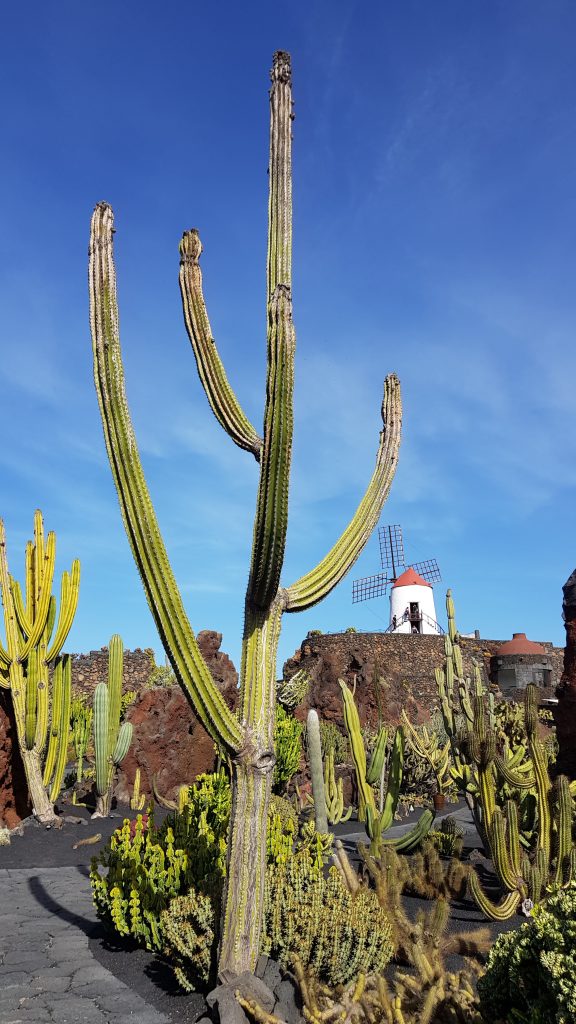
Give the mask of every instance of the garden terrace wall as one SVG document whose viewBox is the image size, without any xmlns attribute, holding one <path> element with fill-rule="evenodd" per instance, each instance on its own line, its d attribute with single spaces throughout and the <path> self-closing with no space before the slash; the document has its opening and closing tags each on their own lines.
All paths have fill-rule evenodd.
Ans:
<svg viewBox="0 0 576 1024">
<path fill-rule="evenodd" d="M 91 694 L 99 682 L 106 682 L 108 675 L 108 647 L 103 647 L 85 654 L 72 654 L 72 687 L 75 692 L 81 691 Z M 149 681 L 154 665 L 152 653 L 138 648 L 133 651 L 124 650 L 123 690 L 139 690 Z"/>
<path fill-rule="evenodd" d="M 309 706 L 316 707 L 321 717 L 342 724 L 342 704 L 338 678 L 342 677 L 351 685 L 356 677 L 356 696 L 362 723 L 376 726 L 379 716 L 379 697 L 384 719 L 397 724 L 403 706 L 416 720 L 425 720 L 438 705 L 434 670 L 444 665 L 444 638 L 440 636 L 378 633 L 340 633 L 307 636 L 294 656 L 284 664 L 283 676 L 287 681 L 299 668 L 307 669 L 313 681 L 306 702 L 297 709 L 298 718 L 304 719 Z M 491 672 L 502 640 L 461 637 L 461 643 L 465 673 L 471 674 L 474 660 L 483 665 L 487 678 L 493 683 Z M 541 692 L 543 697 L 553 697 L 562 673 L 563 650 L 547 642 L 542 642 L 552 667 L 550 686 Z M 506 697 L 522 700 L 522 691 L 508 691 Z M 380 676 L 384 682 L 379 693 L 374 680 Z"/>
</svg>

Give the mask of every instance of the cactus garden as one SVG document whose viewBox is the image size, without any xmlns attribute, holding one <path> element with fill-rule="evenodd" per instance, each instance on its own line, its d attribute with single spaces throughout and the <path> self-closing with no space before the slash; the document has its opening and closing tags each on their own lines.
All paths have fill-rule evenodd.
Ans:
<svg viewBox="0 0 576 1024">
<path fill-rule="evenodd" d="M 80 548 L 66 570 L 56 573 L 57 539 L 48 512 L 32 511 L 31 537 L 22 547 L 0 518 L 0 707 L 10 740 L 10 779 L 20 824 L 0 820 L 0 890 L 6 927 L 20 932 L 20 953 L 0 934 L 0 989 L 7 978 L 7 1009 L 0 1008 L 0 1022 L 72 1020 L 252 1024 L 566 1024 L 576 1019 L 576 780 L 563 773 L 556 734 L 540 688 L 530 681 L 514 699 L 504 696 L 481 658 L 469 657 L 457 621 L 458 594 L 448 588 L 426 707 L 408 689 L 402 706 L 390 698 L 389 667 L 374 654 L 369 677 L 374 715 L 366 716 L 356 626 L 339 631 L 353 667 L 339 675 L 329 715 L 317 700 L 323 681 L 300 654 L 279 679 L 279 644 L 283 622 L 327 600 L 362 555 L 384 511 L 401 458 L 402 410 L 400 380 L 388 365 L 384 372 L 375 460 L 365 491 L 334 542 L 319 550 L 316 563 L 292 575 L 288 523 L 292 510 L 291 463 L 295 429 L 297 300 L 293 305 L 292 181 L 293 105 L 291 56 L 279 49 L 270 72 L 265 324 L 266 356 L 261 359 L 261 430 L 240 402 L 213 336 L 202 276 L 203 244 L 196 229 L 184 230 L 176 257 L 185 331 L 210 411 L 242 459 L 255 463 L 254 515 L 246 573 L 239 673 L 220 649 L 221 635 L 196 628 L 169 554 L 177 545 L 166 532 L 144 470 L 151 423 L 130 412 L 130 360 L 122 355 L 119 313 L 125 242 L 109 202 L 97 202 L 89 227 L 87 308 L 92 342 L 93 375 L 111 481 L 106 498 L 121 522 L 165 662 L 140 651 L 146 678 L 132 687 L 120 618 L 100 654 L 98 676 L 87 685 L 72 656 L 70 634 L 90 580 Z M 187 545 L 203 544 L 175 492 Z M 305 639 L 309 653 L 324 634 L 312 628 Z M 40 913 L 49 937 L 36 941 Z M 128 303 L 122 331 L 132 332 Z"/>
</svg>

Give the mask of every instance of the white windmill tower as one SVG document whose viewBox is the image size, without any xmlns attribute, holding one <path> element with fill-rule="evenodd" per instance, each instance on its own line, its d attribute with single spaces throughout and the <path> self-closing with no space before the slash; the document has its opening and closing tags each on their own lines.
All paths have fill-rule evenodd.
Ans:
<svg viewBox="0 0 576 1024">
<path fill-rule="evenodd" d="M 379 528 L 378 532 L 382 567 L 383 571 L 373 576 L 353 581 L 353 603 L 384 595 L 390 584 L 390 623 L 387 631 L 396 633 L 430 635 L 442 634 L 445 630 L 437 623 L 432 582 L 439 582 L 441 577 L 437 561 L 433 559 L 405 566 L 402 531 L 399 524 Z"/>
</svg>

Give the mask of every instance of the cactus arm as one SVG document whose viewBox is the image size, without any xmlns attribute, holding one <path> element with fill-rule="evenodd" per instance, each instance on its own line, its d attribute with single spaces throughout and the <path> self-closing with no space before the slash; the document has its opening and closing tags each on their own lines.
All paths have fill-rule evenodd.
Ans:
<svg viewBox="0 0 576 1024">
<path fill-rule="evenodd" d="M 338 680 L 342 692 L 343 700 L 343 714 L 344 722 L 348 736 L 357 782 L 359 798 L 359 810 L 358 814 L 359 820 L 364 820 L 365 809 L 369 807 L 375 812 L 376 808 L 373 788 L 366 782 L 366 756 L 357 708 L 352 693 L 344 680 Z"/>
<path fill-rule="evenodd" d="M 21 630 L 27 637 L 32 631 L 32 624 L 27 615 L 24 605 L 20 586 L 17 580 L 10 576 L 10 582 L 12 590 L 12 595 L 14 603 L 14 610 Z"/>
<path fill-rule="evenodd" d="M 110 638 L 108 653 L 108 728 L 106 741 L 107 757 L 110 758 L 117 743 L 120 728 L 121 704 L 123 673 L 123 643 L 120 635 L 116 634 Z"/>
<path fill-rule="evenodd" d="M 413 828 L 402 835 L 391 839 L 380 839 L 379 841 L 382 846 L 387 846 L 392 847 L 399 852 L 409 853 L 420 844 L 431 829 L 434 819 L 434 814 L 430 809 L 426 808 L 423 812 Z"/>
<path fill-rule="evenodd" d="M 61 667 L 61 679 L 60 712 L 58 727 L 57 754 L 50 793 L 50 800 L 54 802 L 58 797 L 61 788 L 67 761 L 67 757 L 70 729 L 71 681 L 71 659 L 69 654 L 58 660 Z"/>
<path fill-rule="evenodd" d="M 382 831 L 386 831 L 392 825 L 398 802 L 403 776 L 404 752 L 404 735 L 402 727 L 398 727 L 395 733 L 390 761 L 384 805 L 381 812 Z"/>
<path fill-rule="evenodd" d="M 471 894 L 479 908 L 489 919 L 496 921 L 503 921 L 512 917 L 517 910 L 520 899 L 520 896 L 517 890 L 504 896 L 499 904 L 493 903 L 485 894 L 482 889 L 476 872 L 472 871 L 469 877 L 469 885 Z"/>
<path fill-rule="evenodd" d="M 126 399 L 119 338 L 115 270 L 113 260 L 113 214 L 109 205 L 102 203 L 95 208 L 91 229 L 89 278 L 90 290 L 90 316 L 94 356 L 95 383 L 102 417 L 106 445 L 127 533 L 153 616 L 175 672 L 198 716 L 211 735 L 234 751 L 242 746 L 242 729 L 213 682 L 190 625 L 173 575 L 144 477 Z"/>
<path fill-rule="evenodd" d="M 293 425 L 293 400 L 295 335 L 292 320 L 291 279 L 291 230 L 292 208 L 291 183 L 291 115 L 292 111 L 290 61 L 286 54 L 276 53 L 271 71 L 270 112 L 269 203 L 267 273 L 267 338 L 268 352 L 264 434 L 250 573 L 247 592 L 247 604 L 263 609 L 270 606 L 278 591 L 283 560 L 288 517 L 288 494 Z"/>
<path fill-rule="evenodd" d="M 353 518 L 339 539 L 324 558 L 315 568 L 288 587 L 285 593 L 285 611 L 295 612 L 307 609 L 326 597 L 351 568 L 361 553 L 377 522 L 389 492 L 396 468 L 401 436 L 402 411 L 399 379 L 392 373 L 386 379 L 381 413 L 383 425 L 374 473 Z"/>
<path fill-rule="evenodd" d="M 229 383 L 212 334 L 202 290 L 202 274 L 199 264 L 202 247 L 197 231 L 192 229 L 184 233 L 180 246 L 180 270 L 179 279 L 185 324 L 197 364 L 198 373 L 212 410 L 220 424 L 238 446 L 252 453 L 258 462 L 262 446 L 262 440 L 242 410 L 234 392 Z"/>
<path fill-rule="evenodd" d="M 78 560 L 74 560 L 70 574 L 64 572 L 62 576 L 58 622 L 54 636 L 46 655 L 46 661 L 50 663 L 60 652 L 70 631 L 77 607 L 79 594 L 80 572 L 80 564 Z"/>
<path fill-rule="evenodd" d="M 36 718 L 38 687 L 38 653 L 34 647 L 29 653 L 26 677 L 25 741 L 27 749 L 33 749 L 36 731 Z"/>
<path fill-rule="evenodd" d="M 497 770 L 509 785 L 518 789 L 532 789 L 535 785 L 535 779 L 533 775 L 528 776 L 523 772 L 516 772 L 510 768 L 509 762 L 507 763 L 502 756 L 496 753 L 494 759 L 494 763 Z"/>
<path fill-rule="evenodd" d="M 48 536 L 45 553 L 43 550 L 41 560 L 35 546 L 35 580 L 40 575 L 42 581 L 38 584 L 34 606 L 32 624 L 32 629 L 25 643 L 20 648 L 18 657 L 22 660 L 27 658 L 32 648 L 37 646 L 46 627 L 50 611 L 52 583 L 54 572 L 56 547 L 55 534 L 51 531 Z"/>
</svg>

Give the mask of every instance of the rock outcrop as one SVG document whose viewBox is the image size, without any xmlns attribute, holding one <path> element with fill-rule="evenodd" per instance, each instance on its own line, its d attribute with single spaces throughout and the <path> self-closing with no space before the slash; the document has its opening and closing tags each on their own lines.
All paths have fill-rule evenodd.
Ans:
<svg viewBox="0 0 576 1024">
<path fill-rule="evenodd" d="M 216 760 L 216 753 L 213 741 L 197 718 L 179 685 L 161 686 L 142 690 L 127 712 L 127 719 L 134 727 L 132 744 L 122 764 L 115 790 L 116 799 L 127 802 L 132 792 L 136 769 L 141 768 L 141 790 L 149 795 L 152 790 L 152 779 L 156 775 L 158 790 L 164 796 L 174 800 L 181 785 L 192 782 L 199 774 L 213 770 Z M 203 631 L 198 634 L 197 640 L 212 675 L 229 707 L 235 709 L 238 698 L 238 674 L 230 658 L 219 649 L 222 639 L 221 634 L 211 631 Z"/>
<path fill-rule="evenodd" d="M 29 815 L 31 811 L 29 802 L 27 785 L 17 739 L 10 696 L 6 690 L 0 688 L 0 826 L 11 829 L 18 825 L 21 820 Z"/>
<path fill-rule="evenodd" d="M 564 655 L 564 668 L 560 683 L 556 691 L 559 703 L 553 711 L 556 727 L 556 733 L 559 749 L 555 772 L 566 775 L 571 779 L 576 779 L 576 569 L 569 578 L 563 588 L 563 611 L 566 633 L 566 645 Z"/>
</svg>

